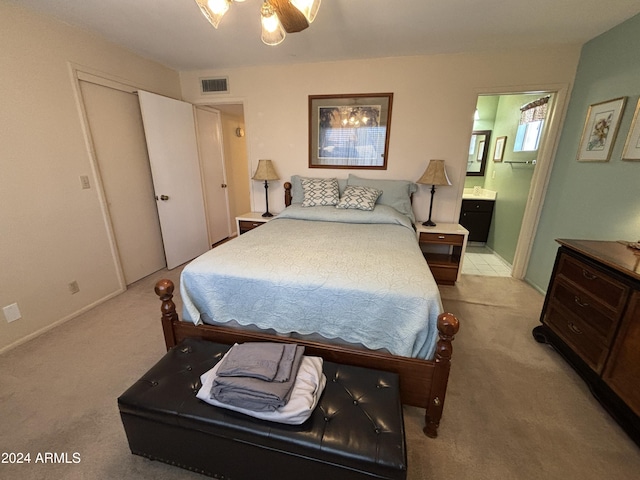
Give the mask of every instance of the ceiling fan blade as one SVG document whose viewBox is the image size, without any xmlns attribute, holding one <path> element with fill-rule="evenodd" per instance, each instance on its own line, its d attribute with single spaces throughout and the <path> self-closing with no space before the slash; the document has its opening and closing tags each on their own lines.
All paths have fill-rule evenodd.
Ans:
<svg viewBox="0 0 640 480">
<path fill-rule="evenodd" d="M 287 0 L 269 0 L 269 2 L 275 10 L 284 29 L 288 33 L 292 33 L 299 32 L 309 27 L 309 24 L 303 14 Z"/>
</svg>

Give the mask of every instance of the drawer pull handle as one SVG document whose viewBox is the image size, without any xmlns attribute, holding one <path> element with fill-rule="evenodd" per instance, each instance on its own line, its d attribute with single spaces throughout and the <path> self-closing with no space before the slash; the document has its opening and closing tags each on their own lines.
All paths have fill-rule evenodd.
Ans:
<svg viewBox="0 0 640 480">
<path fill-rule="evenodd" d="M 583 269 L 582 273 L 584 278 L 590 280 L 594 280 L 598 278 L 597 276 Z"/>
<path fill-rule="evenodd" d="M 438 239 L 445 239 L 446 237 L 444 235 L 440 235 L 439 234 Z"/>
<path fill-rule="evenodd" d="M 579 335 L 583 333 L 573 322 L 569 321 L 567 324 L 567 325 L 571 331 Z"/>
<path fill-rule="evenodd" d="M 574 298 L 574 302 L 579 306 L 584 308 L 585 307 L 589 307 L 589 304 L 587 303 L 583 303 L 580 298 L 581 297 L 575 296 Z"/>
</svg>

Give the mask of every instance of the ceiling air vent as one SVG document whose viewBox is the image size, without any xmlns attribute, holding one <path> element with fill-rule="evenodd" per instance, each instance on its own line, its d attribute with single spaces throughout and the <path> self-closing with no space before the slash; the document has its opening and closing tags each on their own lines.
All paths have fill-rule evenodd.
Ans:
<svg viewBox="0 0 640 480">
<path fill-rule="evenodd" d="M 207 78 L 201 79 L 201 89 L 202 93 L 229 93 L 228 84 L 228 77 L 219 77 L 217 78 Z"/>
</svg>

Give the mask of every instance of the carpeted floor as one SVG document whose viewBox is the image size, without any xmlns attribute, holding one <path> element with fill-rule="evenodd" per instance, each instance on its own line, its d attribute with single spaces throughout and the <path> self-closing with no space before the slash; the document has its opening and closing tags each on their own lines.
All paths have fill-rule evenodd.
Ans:
<svg viewBox="0 0 640 480">
<path fill-rule="evenodd" d="M 435 479 L 509 479 L 636 479 L 640 471 L 640 449 L 630 440 L 591 395 L 582 381 L 553 350 L 532 340 L 531 329 L 537 324 L 544 297 L 527 285 L 511 278 L 464 275 L 455 287 L 442 287 L 444 308 L 458 315 L 462 327 L 454 343 L 454 358 L 439 439 L 427 439 L 421 432 L 423 410 L 405 406 L 410 480 Z M 31 453 L 31 464 L 0 464 L 0 479 L 148 479 L 152 480 L 199 479 L 203 476 L 131 455 L 117 409 L 116 398 L 165 353 L 159 318 L 159 303 L 152 287 L 159 278 L 168 277 L 177 282 L 179 271 L 157 273 L 134 284 L 127 292 L 47 333 L 0 356 L 0 452 Z M 54 452 L 70 463 L 41 462 Z"/>
</svg>

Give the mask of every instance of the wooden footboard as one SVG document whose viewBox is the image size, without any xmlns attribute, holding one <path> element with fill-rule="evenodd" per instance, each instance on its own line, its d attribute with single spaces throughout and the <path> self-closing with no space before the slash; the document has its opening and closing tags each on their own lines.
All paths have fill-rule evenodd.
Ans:
<svg viewBox="0 0 640 480">
<path fill-rule="evenodd" d="M 397 373 L 400 377 L 400 393 L 403 404 L 425 408 L 425 424 L 423 431 L 428 437 L 436 437 L 443 410 L 450 368 L 452 352 L 452 341 L 459 328 L 459 320 L 450 313 L 442 313 L 438 319 L 439 336 L 434 360 L 424 360 L 397 356 L 355 347 L 327 344 L 220 326 L 206 325 L 197 325 L 179 320 L 173 300 L 174 285 L 172 281 L 165 279 L 156 283 L 155 290 L 161 301 L 162 324 L 167 350 L 186 338 L 198 338 L 225 344 L 231 344 L 252 341 L 271 341 L 295 343 L 305 346 L 307 354 L 319 356 L 331 362 L 359 366 Z"/>
</svg>

